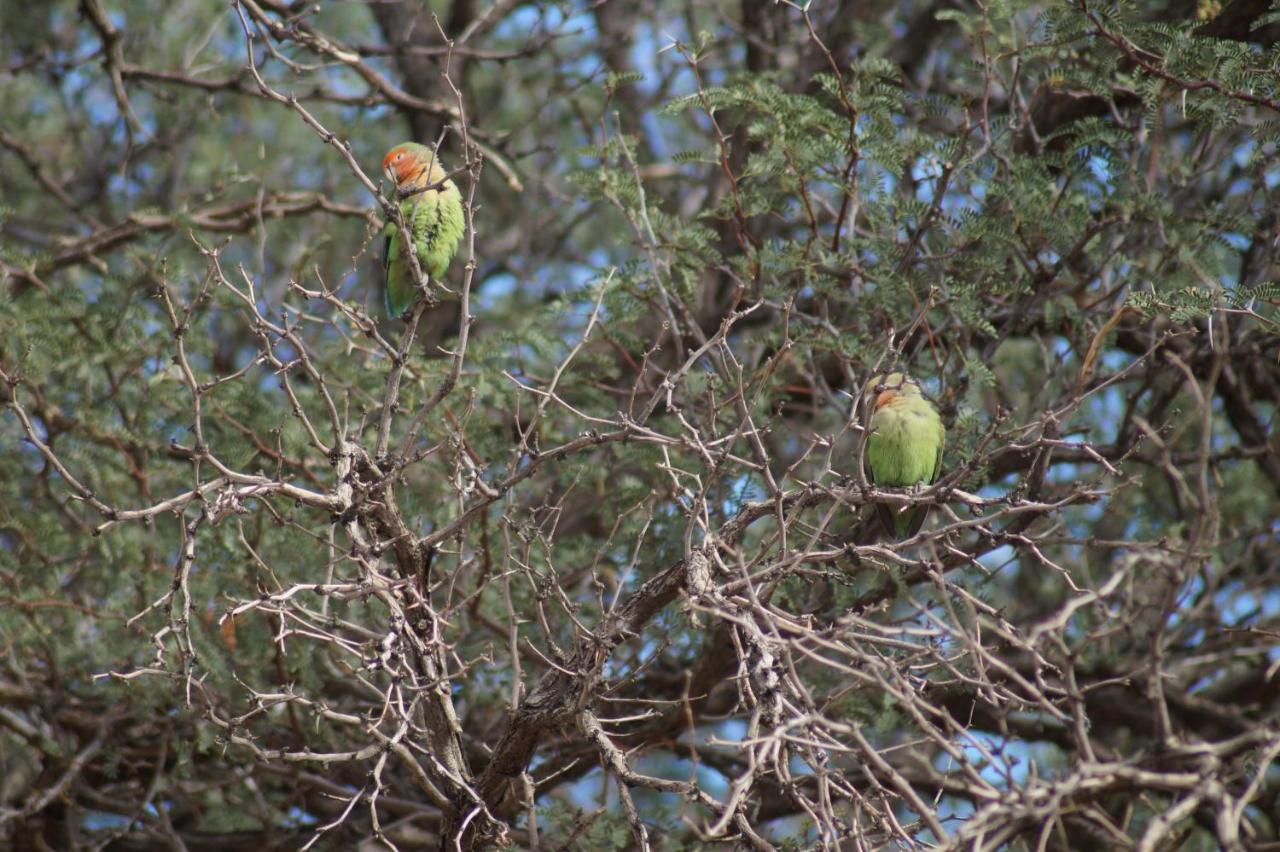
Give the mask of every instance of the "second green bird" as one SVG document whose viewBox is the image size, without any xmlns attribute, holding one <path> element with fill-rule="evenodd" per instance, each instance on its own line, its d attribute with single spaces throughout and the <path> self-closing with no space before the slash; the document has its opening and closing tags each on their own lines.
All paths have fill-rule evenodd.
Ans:
<svg viewBox="0 0 1280 852">
<path fill-rule="evenodd" d="M 937 411 L 923 395 L 918 384 L 901 372 L 878 376 L 868 383 L 866 392 L 871 401 L 872 412 L 865 454 L 867 474 L 873 484 L 884 487 L 909 487 L 932 484 L 940 473 L 946 432 Z M 897 507 L 877 503 L 875 508 L 886 534 L 900 539 L 913 537 L 921 529 L 929 509 L 924 504 L 899 511 Z"/>
<path fill-rule="evenodd" d="M 457 249 L 465 228 L 461 196 L 457 187 L 448 177 L 434 150 L 426 145 L 407 142 L 393 147 L 383 159 L 383 172 L 395 183 L 400 210 L 421 270 L 434 282 L 441 281 Z M 402 245 L 402 237 L 395 223 L 388 222 L 385 229 L 384 279 L 386 308 L 391 319 L 399 318 L 414 305 L 417 294 L 411 266 Z"/>
</svg>

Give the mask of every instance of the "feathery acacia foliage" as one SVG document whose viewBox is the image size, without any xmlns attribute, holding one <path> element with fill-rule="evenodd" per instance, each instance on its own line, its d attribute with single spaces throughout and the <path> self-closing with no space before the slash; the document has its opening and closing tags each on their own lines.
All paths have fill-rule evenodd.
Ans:
<svg viewBox="0 0 1280 852">
<path fill-rule="evenodd" d="M 1259 2 L 992 3 L 569 3 L 182 1 L 161 21 L 145 0 L 0 3 L 0 747 L 0 845 L 56 849 L 713 848 L 1264 848 L 1280 842 L 1279 469 L 1280 21 Z M 384 151 L 405 136 L 440 147 L 466 204 L 468 231 L 445 283 L 456 295 L 398 322 L 383 317 L 378 236 L 395 196 L 377 172 Z M 941 411 L 949 436 L 939 482 L 916 492 L 873 487 L 864 474 L 867 379 L 909 371 Z M 932 506 L 925 529 L 905 542 L 878 540 L 872 504 Z"/>
</svg>

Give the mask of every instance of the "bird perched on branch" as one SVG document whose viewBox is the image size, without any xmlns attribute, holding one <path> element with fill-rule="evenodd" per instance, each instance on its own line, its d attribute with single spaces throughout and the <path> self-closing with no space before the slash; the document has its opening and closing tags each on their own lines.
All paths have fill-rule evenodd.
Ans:
<svg viewBox="0 0 1280 852">
<path fill-rule="evenodd" d="M 945 429 L 935 408 L 924 397 L 918 384 L 904 374 L 895 372 L 872 379 L 866 387 L 866 394 L 871 400 L 872 413 L 865 453 L 867 476 L 874 485 L 885 487 L 912 487 L 934 483 L 940 473 L 945 437 Z M 886 535 L 900 539 L 914 536 L 922 526 L 928 511 L 925 505 L 903 509 L 879 503 L 875 507 Z"/>
<path fill-rule="evenodd" d="M 383 171 L 395 184 L 399 209 L 422 272 L 433 282 L 441 281 L 459 245 L 465 226 L 460 192 L 441 165 L 434 148 L 407 141 L 392 148 L 383 159 Z M 388 221 L 385 230 L 384 280 L 386 307 L 391 318 L 400 317 L 413 306 L 418 292 L 402 235 L 394 221 Z"/>
</svg>

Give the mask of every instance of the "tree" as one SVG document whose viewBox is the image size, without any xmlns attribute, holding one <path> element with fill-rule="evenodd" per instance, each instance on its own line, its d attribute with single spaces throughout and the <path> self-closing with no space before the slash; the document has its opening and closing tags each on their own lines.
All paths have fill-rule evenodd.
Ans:
<svg viewBox="0 0 1280 852">
<path fill-rule="evenodd" d="M 1267 849 L 1280 842 L 1279 341 L 1277 312 L 1280 23 L 1264 2 L 712 3 L 226 2 L 81 0 L 76 4 L 0 3 L 0 275 L 0 838 L 16 849 L 751 848 Z M 422 300 L 406 322 L 384 316 L 379 279 L 382 223 L 396 199 L 377 165 L 402 138 L 438 145 L 466 202 L 467 232 L 441 300 Z M 949 438 L 938 482 L 913 489 L 874 487 L 864 475 L 868 379 L 909 371 L 942 414 Z M 925 528 L 901 542 L 879 537 L 874 508 L 931 507 Z"/>
</svg>

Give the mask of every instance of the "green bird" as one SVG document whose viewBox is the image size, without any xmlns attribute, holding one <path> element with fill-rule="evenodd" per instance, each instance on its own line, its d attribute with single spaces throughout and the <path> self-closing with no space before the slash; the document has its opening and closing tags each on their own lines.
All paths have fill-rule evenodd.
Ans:
<svg viewBox="0 0 1280 852">
<path fill-rule="evenodd" d="M 885 487 L 909 487 L 932 484 L 940 474 L 945 438 L 945 429 L 935 408 L 924 397 L 918 384 L 903 373 L 876 376 L 866 387 L 866 394 L 873 399 L 869 434 L 865 452 L 867 476 L 874 485 Z M 878 503 L 876 510 L 886 535 L 900 539 L 913 537 L 922 526 L 929 510 L 924 504 L 899 511 L 897 507 Z"/>
<path fill-rule="evenodd" d="M 411 235 L 419 266 L 431 281 L 441 281 L 459 245 L 465 226 L 461 195 L 431 147 L 411 142 L 396 145 L 383 157 L 383 171 L 395 184 L 402 218 Z M 391 318 L 400 317 L 413 306 L 418 293 L 399 229 L 394 222 L 388 222 L 385 228 L 384 280 L 386 307 Z"/>
</svg>

